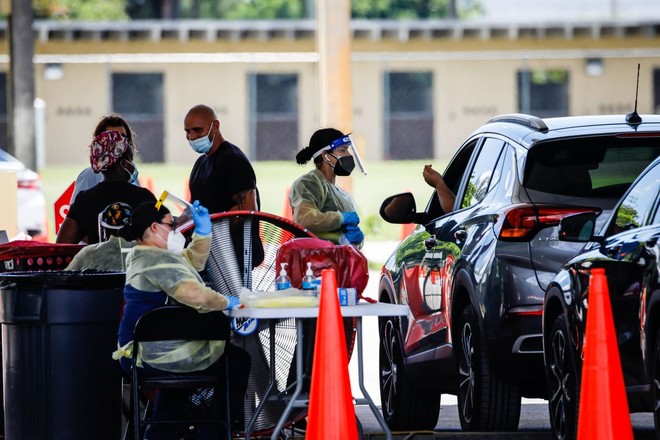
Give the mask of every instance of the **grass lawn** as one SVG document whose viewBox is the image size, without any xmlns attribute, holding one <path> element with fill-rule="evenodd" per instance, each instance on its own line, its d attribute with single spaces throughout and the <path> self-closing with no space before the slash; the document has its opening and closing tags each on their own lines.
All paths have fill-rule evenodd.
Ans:
<svg viewBox="0 0 660 440">
<path fill-rule="evenodd" d="M 366 239 L 376 241 L 399 240 L 402 226 L 386 224 L 380 217 L 378 213 L 381 203 L 387 196 L 401 192 L 410 191 L 415 195 L 418 208 L 424 209 L 432 190 L 425 183 L 421 175 L 424 161 L 388 161 L 365 164 L 369 175 L 364 175 L 355 170 L 350 180 L 344 179 L 337 182 L 343 187 L 349 190 L 356 200 L 361 221 L 360 225 L 366 235 Z M 304 167 L 288 162 L 252 162 L 255 169 L 263 210 L 278 215 L 283 215 L 289 186 L 299 176 L 311 169 L 311 163 Z M 138 164 L 141 179 L 144 185 L 145 178 L 150 178 L 157 198 L 164 189 L 182 197 L 185 193 L 184 188 L 193 163 L 182 165 L 162 165 Z M 47 205 L 51 238 L 54 242 L 54 202 L 83 169 L 79 166 L 48 166 L 41 171 Z M 436 162 L 433 166 L 442 172 L 447 164 Z"/>
</svg>

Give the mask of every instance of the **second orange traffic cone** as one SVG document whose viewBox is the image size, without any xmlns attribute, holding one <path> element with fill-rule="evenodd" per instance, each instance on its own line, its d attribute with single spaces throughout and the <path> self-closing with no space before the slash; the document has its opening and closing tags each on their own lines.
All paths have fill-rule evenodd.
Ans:
<svg viewBox="0 0 660 440">
<path fill-rule="evenodd" d="M 585 335 L 584 358 L 580 395 L 578 426 L 578 440 L 632 440 L 633 436 L 626 394 L 613 319 L 605 271 L 601 268 L 592 269 L 589 291 L 589 307 L 586 324 Z"/>
<path fill-rule="evenodd" d="M 357 424 L 350 384 L 347 353 L 343 323 L 339 305 L 335 272 L 331 268 L 322 271 L 322 282 L 313 361 L 306 438 L 310 440 L 358 440 Z"/>
</svg>

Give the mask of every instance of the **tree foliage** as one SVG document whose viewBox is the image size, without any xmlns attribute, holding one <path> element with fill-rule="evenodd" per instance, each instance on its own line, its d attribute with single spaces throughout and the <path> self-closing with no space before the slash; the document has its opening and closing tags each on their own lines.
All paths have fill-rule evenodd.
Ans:
<svg viewBox="0 0 660 440">
<path fill-rule="evenodd" d="M 168 19 L 291 19 L 311 18 L 315 0 L 122 0 L 33 0 L 35 16 L 41 18 L 80 20 Z M 464 18 L 481 13 L 480 0 L 351 0 L 352 17 L 364 19 L 419 19 Z"/>
<path fill-rule="evenodd" d="M 115 21 L 128 19 L 125 9 L 126 0 L 33 0 L 33 9 L 35 18 L 60 19 L 92 21 Z"/>
</svg>

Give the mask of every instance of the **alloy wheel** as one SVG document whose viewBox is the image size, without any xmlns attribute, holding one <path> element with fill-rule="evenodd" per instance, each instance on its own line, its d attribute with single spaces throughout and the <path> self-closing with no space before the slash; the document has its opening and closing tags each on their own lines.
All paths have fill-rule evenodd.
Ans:
<svg viewBox="0 0 660 440">
<path fill-rule="evenodd" d="M 380 376 L 382 395 L 383 399 L 382 408 L 386 415 L 392 417 L 394 408 L 394 401 L 396 397 L 397 389 L 397 378 L 398 368 L 396 359 L 398 347 L 398 344 L 394 326 L 392 320 L 387 320 L 383 327 L 381 338 L 381 345 Z"/>
<path fill-rule="evenodd" d="M 471 422 L 473 416 L 474 410 L 475 374 L 473 363 L 474 348 L 472 339 L 474 335 L 470 321 L 463 322 L 461 333 L 461 355 L 459 359 L 459 364 L 458 368 L 459 374 L 459 393 L 463 398 L 460 410 L 464 419 L 467 423 Z"/>
</svg>

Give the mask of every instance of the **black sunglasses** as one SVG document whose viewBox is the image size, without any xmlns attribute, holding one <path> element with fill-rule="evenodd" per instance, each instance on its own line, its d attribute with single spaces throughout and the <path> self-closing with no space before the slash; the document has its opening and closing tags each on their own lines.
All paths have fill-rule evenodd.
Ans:
<svg viewBox="0 0 660 440">
<path fill-rule="evenodd" d="M 176 219 L 174 219 L 169 222 L 159 222 L 160 224 L 167 225 L 173 230 L 175 230 L 177 226 L 177 222 Z"/>
</svg>

